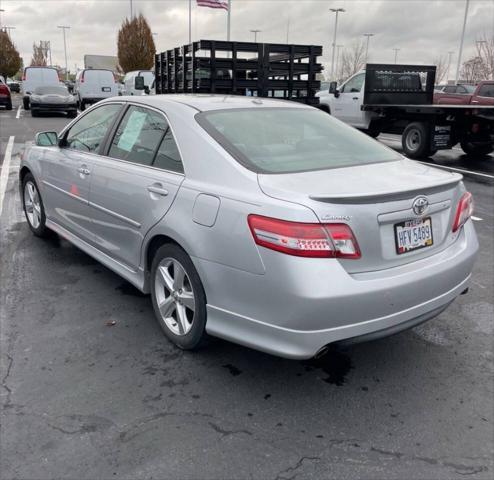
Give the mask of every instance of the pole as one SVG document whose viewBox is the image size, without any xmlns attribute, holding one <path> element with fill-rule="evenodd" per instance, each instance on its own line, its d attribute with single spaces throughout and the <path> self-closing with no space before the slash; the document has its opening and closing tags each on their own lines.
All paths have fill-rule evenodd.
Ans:
<svg viewBox="0 0 494 480">
<path fill-rule="evenodd" d="M 66 80 L 68 80 L 68 67 L 67 56 L 66 37 L 66 32 L 65 34 L 66 29 L 70 29 L 70 26 L 58 26 L 58 28 L 61 28 L 63 32 L 64 45 L 65 63 L 66 76 Z"/>
<path fill-rule="evenodd" d="M 400 50 L 399 48 L 395 48 L 393 49 L 395 53 L 394 62 L 396 65 L 397 61 L 398 53 Z"/>
<path fill-rule="evenodd" d="M 286 40 L 287 45 L 289 42 L 289 38 L 290 22 L 290 18 L 288 18 L 287 21 L 287 25 Z"/>
<path fill-rule="evenodd" d="M 262 31 L 258 29 L 253 29 L 249 31 L 252 33 L 254 33 L 254 43 L 257 43 L 257 33 L 259 33 Z"/>
<path fill-rule="evenodd" d="M 1 19 L 1 13 L 5 11 L 4 9 L 0 8 L 0 31 L 2 26 Z"/>
<path fill-rule="evenodd" d="M 455 84 L 457 84 L 458 83 L 460 71 L 462 54 L 466 24 L 470 0 L 466 0 L 465 10 L 464 17 L 462 32 L 459 51 L 457 66 L 455 78 Z"/>
<path fill-rule="evenodd" d="M 132 0 L 130 0 L 130 17 L 132 21 L 133 15 L 133 9 Z"/>
<path fill-rule="evenodd" d="M 370 38 L 371 37 L 375 35 L 372 33 L 366 33 L 362 35 L 366 37 L 367 37 L 366 47 L 365 56 L 365 62 L 367 65 L 368 58 L 368 54 Z"/>
<path fill-rule="evenodd" d="M 335 23 L 333 41 L 332 46 L 332 50 L 331 71 L 331 80 L 334 80 L 334 63 L 335 59 L 336 43 L 337 30 L 338 16 L 339 12 L 343 12 L 346 11 L 342 8 L 334 9 L 333 8 L 329 10 L 333 12 L 336 14 L 335 17 Z"/>
<path fill-rule="evenodd" d="M 52 60 L 52 56 L 51 41 L 49 41 L 49 54 L 50 62 L 50 66 L 53 66 Z"/>
<path fill-rule="evenodd" d="M 337 49 L 336 62 L 335 66 L 336 76 L 338 76 L 338 68 L 340 56 L 340 49 L 344 46 L 342 45 L 337 45 Z M 334 80 L 339 80 L 337 79 L 336 79 Z"/>
<path fill-rule="evenodd" d="M 189 44 L 191 44 L 191 18 L 192 18 L 191 14 L 191 10 L 192 6 L 191 7 L 192 0 L 189 0 L 189 34 L 188 38 L 189 40 Z"/>
<path fill-rule="evenodd" d="M 227 41 L 230 41 L 231 27 L 231 0 L 228 0 L 227 22 Z"/>
</svg>

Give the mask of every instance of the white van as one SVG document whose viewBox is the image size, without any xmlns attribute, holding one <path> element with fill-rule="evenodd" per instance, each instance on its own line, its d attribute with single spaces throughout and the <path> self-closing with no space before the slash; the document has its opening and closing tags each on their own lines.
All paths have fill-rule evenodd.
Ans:
<svg viewBox="0 0 494 480">
<path fill-rule="evenodd" d="M 100 100 L 118 95 L 118 87 L 113 73 L 111 70 L 101 69 L 84 69 L 77 73 L 74 89 L 74 95 L 76 96 L 80 109 L 81 110 L 85 110 L 87 104 L 93 104 Z"/>
<path fill-rule="evenodd" d="M 60 81 L 57 69 L 51 67 L 29 66 L 24 69 L 22 80 L 23 108 L 28 111 L 30 107 L 30 97 L 31 95 L 37 87 L 46 86 L 59 86 Z"/>
<path fill-rule="evenodd" d="M 154 72 L 150 70 L 141 70 L 137 71 L 127 72 L 124 78 L 123 83 L 124 85 L 122 93 L 124 95 L 144 95 L 144 90 L 135 89 L 135 78 L 139 76 L 144 78 L 144 87 L 146 87 L 150 90 L 152 85 L 154 81 Z"/>
</svg>

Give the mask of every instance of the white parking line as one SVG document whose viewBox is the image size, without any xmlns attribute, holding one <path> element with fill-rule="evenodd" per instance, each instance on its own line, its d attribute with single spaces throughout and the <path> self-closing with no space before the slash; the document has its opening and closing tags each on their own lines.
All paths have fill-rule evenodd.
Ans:
<svg viewBox="0 0 494 480">
<path fill-rule="evenodd" d="M 16 119 L 19 119 L 20 118 L 21 106 L 22 105 L 19 105 L 16 115 Z"/>
<path fill-rule="evenodd" d="M 7 145 L 5 153 L 4 160 L 0 175 L 0 214 L 1 216 L 3 206 L 3 202 L 6 191 L 9 176 L 11 159 L 14 142 L 14 136 L 10 136 Z"/>
<path fill-rule="evenodd" d="M 431 164 L 433 163 L 418 161 L 417 159 L 417 162 L 432 167 L 442 168 L 448 170 L 455 171 L 471 175 L 473 175 L 494 179 L 494 175 L 489 175 L 484 173 L 474 172 L 469 170 L 457 168 L 435 164 Z"/>
</svg>

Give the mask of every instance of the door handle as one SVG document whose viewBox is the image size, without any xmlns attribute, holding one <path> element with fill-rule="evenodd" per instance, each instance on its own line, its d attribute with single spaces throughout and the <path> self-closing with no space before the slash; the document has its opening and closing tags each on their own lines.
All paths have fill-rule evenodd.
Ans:
<svg viewBox="0 0 494 480">
<path fill-rule="evenodd" d="M 81 174 L 84 175 L 90 175 L 90 170 L 86 167 L 80 166 L 77 171 Z"/>
<path fill-rule="evenodd" d="M 356 100 L 360 99 L 358 98 L 360 97 L 354 97 L 351 99 Z"/>
<path fill-rule="evenodd" d="M 162 196 L 166 196 L 169 194 L 168 190 L 164 189 L 160 184 L 155 184 L 147 187 L 147 190 L 151 193 L 153 193 Z"/>
<path fill-rule="evenodd" d="M 476 103 L 476 104 L 480 102 L 477 100 L 472 100 L 471 103 Z"/>
</svg>

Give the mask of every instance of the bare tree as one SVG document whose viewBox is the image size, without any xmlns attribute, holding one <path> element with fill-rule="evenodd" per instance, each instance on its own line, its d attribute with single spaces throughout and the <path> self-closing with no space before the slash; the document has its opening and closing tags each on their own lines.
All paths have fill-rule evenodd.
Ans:
<svg viewBox="0 0 494 480">
<path fill-rule="evenodd" d="M 8 34 L 6 30 L 0 30 L 0 74 L 5 78 L 14 76 L 18 72 L 22 65 L 22 61 L 19 53 L 10 39 Z"/>
<path fill-rule="evenodd" d="M 485 66 L 486 72 L 487 77 L 484 79 L 489 80 L 494 80 L 494 37 L 488 38 L 485 34 L 478 38 L 476 42 L 477 52 L 477 56 L 481 58 Z"/>
<path fill-rule="evenodd" d="M 483 80 L 487 79 L 487 70 L 486 66 L 481 57 L 473 57 L 463 63 L 461 73 L 461 78 L 464 82 L 469 83 L 475 84 Z"/>
<path fill-rule="evenodd" d="M 38 46 L 36 43 L 33 43 L 33 54 L 32 56 L 30 65 L 33 66 L 46 66 L 47 64 L 47 59 L 46 50 L 43 46 L 41 41 Z"/>
<path fill-rule="evenodd" d="M 154 63 L 154 57 L 156 50 L 151 30 L 144 16 L 141 14 L 131 19 L 125 19 L 118 33 L 118 54 L 119 64 L 124 73 L 135 70 L 150 69 Z"/>
<path fill-rule="evenodd" d="M 446 56 L 440 55 L 434 59 L 434 64 L 436 67 L 436 84 L 442 83 L 443 79 L 447 75 L 449 64 L 448 65 L 448 60 Z"/>
<path fill-rule="evenodd" d="M 357 41 L 351 48 L 343 50 L 341 58 L 341 69 L 340 74 L 341 78 L 338 80 L 343 81 L 363 68 L 365 64 L 365 42 L 361 41 Z"/>
</svg>

